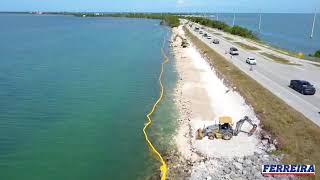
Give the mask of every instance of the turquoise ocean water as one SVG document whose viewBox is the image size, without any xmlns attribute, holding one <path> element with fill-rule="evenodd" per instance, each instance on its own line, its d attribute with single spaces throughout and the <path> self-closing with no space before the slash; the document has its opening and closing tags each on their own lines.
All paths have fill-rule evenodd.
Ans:
<svg viewBox="0 0 320 180">
<path fill-rule="evenodd" d="M 159 25 L 159 20 L 103 18 L 80 18 L 68 16 L 0 15 L 1 32 L 0 39 L 0 179 L 17 180 L 25 179 L 40 180 L 73 179 L 77 180 L 134 179 L 144 179 L 158 172 L 158 164 L 149 152 L 144 140 L 142 129 L 145 122 L 145 115 L 150 109 L 159 94 L 158 76 L 160 71 L 160 64 L 162 60 L 160 48 L 165 41 L 165 50 L 171 59 L 165 70 L 165 98 L 154 118 L 155 122 L 149 132 L 156 145 L 164 152 L 168 147 L 168 143 L 174 130 L 175 109 L 172 100 L 172 92 L 175 85 L 176 76 L 168 41 L 170 34 L 169 28 Z"/>
</svg>

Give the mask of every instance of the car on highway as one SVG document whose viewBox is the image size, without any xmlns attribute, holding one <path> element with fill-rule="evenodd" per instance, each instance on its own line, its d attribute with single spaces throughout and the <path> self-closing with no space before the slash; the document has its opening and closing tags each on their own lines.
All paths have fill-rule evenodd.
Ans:
<svg viewBox="0 0 320 180">
<path fill-rule="evenodd" d="M 231 47 L 229 51 L 229 54 L 234 55 L 239 55 L 238 49 L 234 47 Z"/>
<path fill-rule="evenodd" d="M 215 44 L 219 44 L 220 43 L 218 39 L 214 39 L 212 43 Z"/>
<path fill-rule="evenodd" d="M 210 39 L 208 40 L 212 39 L 211 35 L 209 35 L 208 34 L 207 39 Z"/>
<path fill-rule="evenodd" d="M 289 87 L 300 93 L 304 95 L 314 95 L 316 91 L 316 90 L 313 85 L 308 82 L 309 81 L 301 80 L 291 80 L 290 83 Z"/>
<path fill-rule="evenodd" d="M 200 29 L 199 34 L 203 34 L 203 30 L 202 32 Z"/>
<path fill-rule="evenodd" d="M 195 31 L 199 31 L 199 27 L 195 27 L 194 30 Z"/>
<path fill-rule="evenodd" d="M 209 34 L 205 33 L 204 32 L 203 37 L 208 37 L 208 35 Z"/>
<path fill-rule="evenodd" d="M 256 65 L 256 59 L 253 57 L 249 57 L 246 59 L 246 63 L 250 64 L 251 65 Z"/>
</svg>

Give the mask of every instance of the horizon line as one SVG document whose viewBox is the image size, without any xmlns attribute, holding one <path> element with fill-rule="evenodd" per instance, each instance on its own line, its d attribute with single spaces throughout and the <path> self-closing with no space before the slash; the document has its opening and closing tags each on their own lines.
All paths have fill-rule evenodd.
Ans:
<svg viewBox="0 0 320 180">
<path fill-rule="evenodd" d="M 159 13 L 178 14 L 227 14 L 231 13 L 242 14 L 313 14 L 316 12 L 178 12 L 170 11 L 172 12 L 158 11 L 43 11 L 39 10 L 23 11 L 1 11 L 0 9 L 0 13 L 29 13 L 33 12 L 52 13 Z"/>
</svg>

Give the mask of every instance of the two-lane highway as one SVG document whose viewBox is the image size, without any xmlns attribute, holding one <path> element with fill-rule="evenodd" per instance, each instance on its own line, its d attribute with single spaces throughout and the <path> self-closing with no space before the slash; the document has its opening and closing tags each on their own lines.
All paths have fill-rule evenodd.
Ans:
<svg viewBox="0 0 320 180">
<path fill-rule="evenodd" d="M 238 67 L 240 69 L 273 93 L 282 99 L 288 104 L 303 114 L 319 126 L 320 126 L 320 68 L 310 64 L 307 62 L 299 61 L 299 65 L 280 64 L 262 55 L 257 51 L 246 50 L 242 48 L 237 44 L 229 41 L 219 35 L 208 33 L 215 39 L 219 39 L 220 43 L 218 44 L 213 44 L 211 38 L 210 40 L 204 37 L 193 29 L 188 26 L 186 26 L 190 31 L 192 33 L 221 55 Z M 292 79 L 301 79 L 306 80 L 314 84 L 317 90 L 316 94 L 312 96 L 303 95 L 295 91 L 288 87 L 289 84 Z M 230 56 L 229 51 L 230 47 L 236 47 L 239 51 L 239 56 Z M 253 57 L 257 60 L 257 65 L 250 65 L 245 62 L 248 57 Z"/>
</svg>

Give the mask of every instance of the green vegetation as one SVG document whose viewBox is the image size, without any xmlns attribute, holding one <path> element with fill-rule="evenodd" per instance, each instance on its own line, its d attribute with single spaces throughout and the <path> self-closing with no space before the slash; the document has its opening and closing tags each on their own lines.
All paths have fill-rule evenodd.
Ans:
<svg viewBox="0 0 320 180">
<path fill-rule="evenodd" d="M 236 67 L 236 66 L 229 62 L 222 56 L 193 35 L 186 29 L 186 33 L 196 47 L 207 54 L 205 55 L 210 59 L 216 70 L 228 83 L 232 87 L 237 87 L 237 90 L 246 100 L 253 107 L 255 112 L 261 121 L 262 128 L 271 133 L 271 134 L 278 139 L 280 151 L 285 154 L 283 161 L 284 163 L 305 164 L 315 164 L 318 168 L 320 165 L 320 155 L 319 151 L 320 147 L 320 128 L 300 113 L 288 105 L 282 100 L 261 85 Z M 320 178 L 320 174 L 318 172 L 316 179 Z"/>
<path fill-rule="evenodd" d="M 302 57 L 300 57 L 298 52 L 295 52 L 282 48 L 269 45 L 267 45 L 267 48 L 282 54 L 287 55 L 293 57 L 300 58 Z"/>
<path fill-rule="evenodd" d="M 258 37 L 251 31 L 247 29 L 236 25 L 237 26 L 233 26 L 230 30 L 230 33 L 236 35 L 247 38 L 252 39 L 258 39 Z"/>
<path fill-rule="evenodd" d="M 184 18 L 194 22 L 198 23 L 202 25 L 221 30 L 225 32 L 232 33 L 230 34 L 236 35 L 247 38 L 257 40 L 259 39 L 253 32 L 245 28 L 238 26 L 234 26 L 232 27 L 223 22 L 209 19 L 204 17 L 184 17 Z"/>
<path fill-rule="evenodd" d="M 250 46 L 246 44 L 239 42 L 234 42 L 243 48 L 247 50 L 261 50 L 259 48 L 252 46 Z"/>
<path fill-rule="evenodd" d="M 293 63 L 288 60 L 278 56 L 275 56 L 275 55 L 263 52 L 261 53 L 259 53 L 266 57 L 278 63 L 292 65 L 301 65 L 299 64 Z"/>
<path fill-rule="evenodd" d="M 172 14 L 166 13 L 120 13 L 116 14 L 109 14 L 109 16 L 115 17 L 119 17 L 136 18 L 140 18 L 155 19 L 159 19 L 164 21 L 167 25 L 171 27 L 175 27 L 179 26 L 180 22 L 178 17 Z"/>
<path fill-rule="evenodd" d="M 78 16 L 84 17 L 82 16 L 91 17 L 118 17 L 135 18 L 139 18 L 154 19 L 158 19 L 162 20 L 162 23 L 167 25 L 171 27 L 176 27 L 180 24 L 178 16 L 168 13 L 114 13 L 110 14 L 106 13 L 107 14 L 91 13 L 79 13 L 73 15 Z"/>
<path fill-rule="evenodd" d="M 281 152 L 283 151 L 277 150 L 270 152 L 269 154 L 273 155 L 278 156 L 284 153 Z"/>
<path fill-rule="evenodd" d="M 315 52 L 314 57 L 316 57 L 320 58 L 320 50 L 319 50 Z"/>
</svg>

